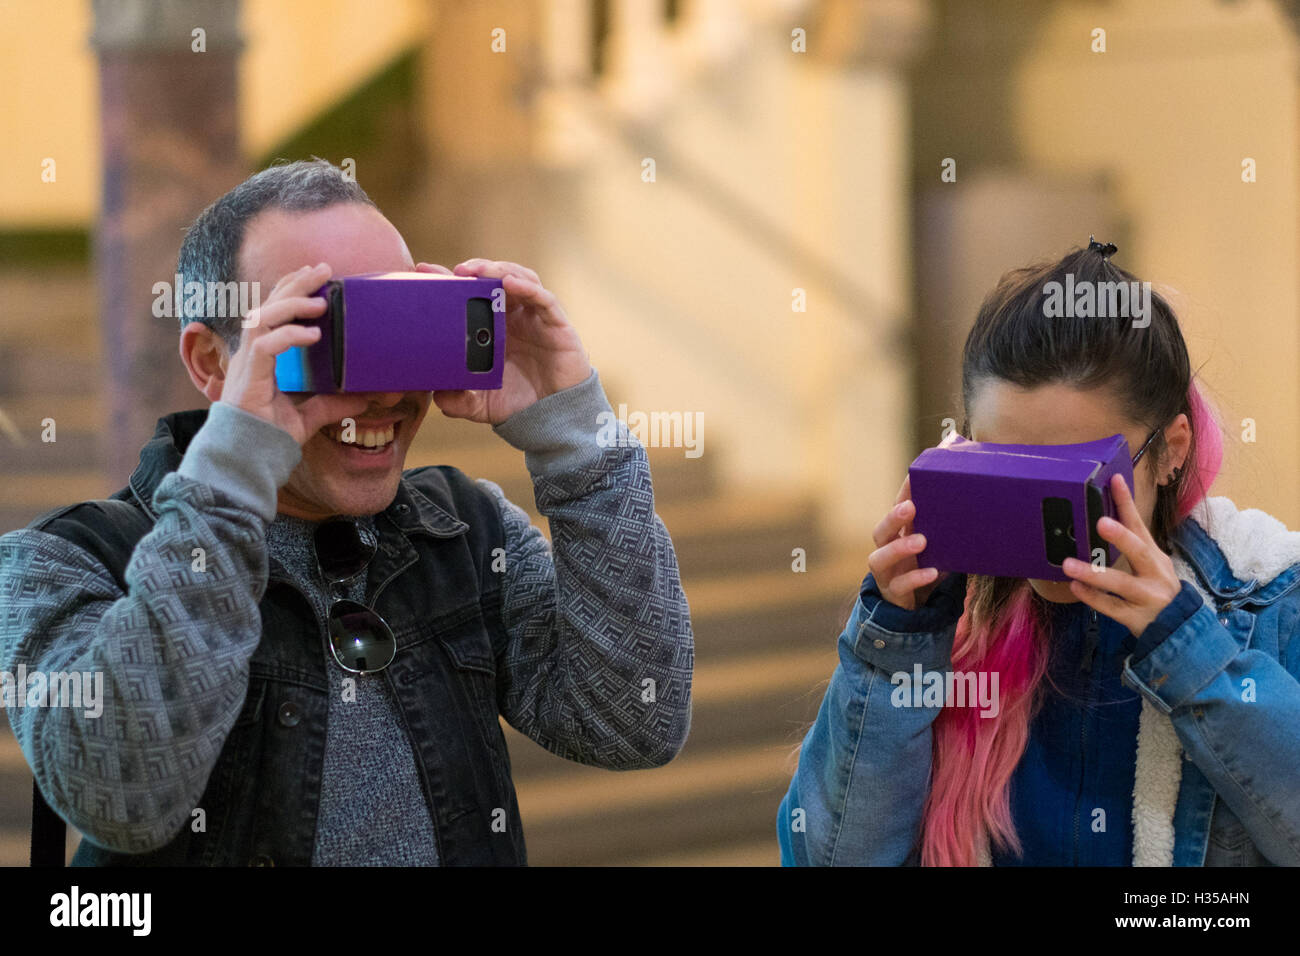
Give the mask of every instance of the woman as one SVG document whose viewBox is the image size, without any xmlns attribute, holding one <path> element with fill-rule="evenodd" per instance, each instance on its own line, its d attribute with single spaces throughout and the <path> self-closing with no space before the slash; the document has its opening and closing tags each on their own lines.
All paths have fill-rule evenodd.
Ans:
<svg viewBox="0 0 1300 956">
<path fill-rule="evenodd" d="M 1118 475 L 1111 486 L 1121 521 L 1103 518 L 1096 529 L 1123 557 L 1107 569 L 1066 561 L 1067 582 L 944 575 L 924 566 L 924 538 L 910 530 L 916 512 L 905 480 L 896 505 L 875 528 L 869 573 L 838 645 L 839 661 L 777 818 L 784 865 L 1300 865 L 1300 536 L 1270 516 L 1206 494 L 1223 453 L 1220 434 L 1194 383 L 1186 348 L 1172 308 L 1156 294 L 1143 319 L 1044 315 L 1046 289 L 1134 280 L 1107 260 L 1116 249 L 1093 242 L 1056 263 L 1009 272 L 985 301 L 964 346 L 962 380 L 966 436 L 981 442 L 1064 445 L 1124 434 L 1135 459 L 1133 496 Z M 911 672 L 972 672 L 999 692 L 998 708 L 893 706 L 891 675 Z"/>
</svg>

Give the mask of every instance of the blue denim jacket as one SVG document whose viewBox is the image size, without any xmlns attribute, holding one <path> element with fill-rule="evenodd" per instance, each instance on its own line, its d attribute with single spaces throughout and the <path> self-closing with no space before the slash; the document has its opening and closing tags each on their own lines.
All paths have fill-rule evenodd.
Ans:
<svg viewBox="0 0 1300 956">
<path fill-rule="evenodd" d="M 1259 510 L 1239 510 L 1226 498 L 1208 498 L 1173 533 L 1174 566 L 1201 603 L 1189 615 L 1187 600 L 1175 600 L 1139 638 L 1140 652 L 1125 659 L 1124 682 L 1143 696 L 1133 811 L 1134 865 L 1300 865 L 1300 640 L 1293 640 L 1300 628 L 1300 536 Z M 783 865 L 901 865 L 918 863 L 921 820 L 931 769 L 931 727 L 938 708 L 893 706 L 891 674 L 950 670 L 956 622 L 961 613 L 966 576 L 948 577 L 921 609 L 906 611 L 886 603 L 867 585 L 838 641 L 839 664 L 803 746 L 797 770 L 778 811 L 777 828 Z"/>
</svg>

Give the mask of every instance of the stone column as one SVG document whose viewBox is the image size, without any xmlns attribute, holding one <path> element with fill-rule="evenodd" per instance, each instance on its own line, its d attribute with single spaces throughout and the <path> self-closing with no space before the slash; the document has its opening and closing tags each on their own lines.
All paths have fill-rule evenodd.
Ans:
<svg viewBox="0 0 1300 956">
<path fill-rule="evenodd" d="M 105 344 L 106 431 L 101 453 L 113 484 L 124 484 L 161 415 L 207 404 L 191 384 L 178 356 L 178 320 L 153 317 L 154 283 L 173 283 L 182 231 L 202 209 L 238 182 L 244 170 L 239 148 L 237 102 L 238 0 L 94 0 L 94 44 L 99 56 L 103 168 L 101 212 L 94 243 L 100 325 Z"/>
</svg>

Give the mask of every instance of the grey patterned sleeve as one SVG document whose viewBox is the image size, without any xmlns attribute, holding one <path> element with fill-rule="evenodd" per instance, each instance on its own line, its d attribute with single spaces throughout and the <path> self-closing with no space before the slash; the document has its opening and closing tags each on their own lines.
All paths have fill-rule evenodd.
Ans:
<svg viewBox="0 0 1300 956">
<path fill-rule="evenodd" d="M 276 492 L 301 457 L 296 441 L 276 426 L 217 402 L 187 451 L 180 470 L 163 478 L 152 499 L 159 521 L 138 543 L 125 570 L 126 594 L 88 552 L 55 535 L 25 528 L 0 537 L 0 670 L 88 675 L 82 681 L 102 682 L 102 696 L 94 706 L 13 707 L 9 721 L 45 798 L 59 815 L 99 846 L 121 853 L 145 853 L 168 844 L 189 821 L 247 693 L 248 663 L 262 635 L 258 605 L 268 580 L 264 516 L 274 515 Z"/>
<path fill-rule="evenodd" d="M 479 482 L 498 499 L 505 527 L 506 553 L 503 612 L 509 645 L 498 668 L 502 714 L 511 725 L 551 751 L 570 760 L 615 770 L 663 766 L 681 750 L 690 728 L 693 635 L 672 542 L 656 511 L 646 450 L 619 425 L 625 447 L 603 447 L 596 441 L 603 416 L 607 424 L 614 418 L 595 372 L 586 382 L 543 399 L 497 426 L 496 432 L 525 453 L 539 511 L 549 520 L 553 548 L 521 509 L 509 502 L 494 483 Z"/>
</svg>

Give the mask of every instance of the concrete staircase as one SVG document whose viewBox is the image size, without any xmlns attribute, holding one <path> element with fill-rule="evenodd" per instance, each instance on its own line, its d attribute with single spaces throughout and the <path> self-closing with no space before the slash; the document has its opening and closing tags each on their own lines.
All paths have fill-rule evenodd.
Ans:
<svg viewBox="0 0 1300 956">
<path fill-rule="evenodd" d="M 830 555 L 817 539 L 814 507 L 805 498 L 779 495 L 757 496 L 717 485 L 709 456 L 688 460 L 681 449 L 651 449 L 658 512 L 672 534 L 692 612 L 696 644 L 693 720 L 689 740 L 678 758 L 662 769 L 621 773 L 581 766 L 555 756 L 506 726 L 530 860 L 535 865 L 770 865 L 778 862 L 775 813 L 794 769 L 793 752 L 813 718 L 836 661 L 835 642 L 864 569 L 865 555 Z M 21 526 L 38 513 L 61 504 L 109 493 L 124 484 L 121 475 L 110 481 L 98 471 L 100 347 L 85 270 L 42 270 L 32 277 L 0 272 L 0 294 L 9 306 L 0 316 L 0 410 L 26 443 L 18 446 L 0 420 L 0 532 Z M 446 419 L 432 411 L 406 464 L 452 463 L 473 476 L 492 479 L 546 531 L 537 513 L 522 456 L 483 427 Z M 6 722 L 0 721 L 0 866 L 26 864 L 31 777 Z M 797 546 L 807 550 L 807 573 L 793 573 L 791 551 Z M 41 443 L 41 419 L 57 420 L 57 442 Z"/>
</svg>

